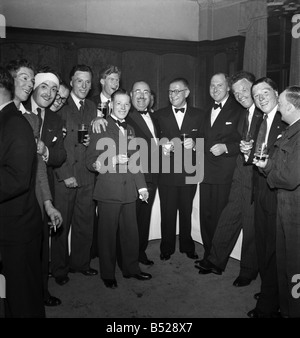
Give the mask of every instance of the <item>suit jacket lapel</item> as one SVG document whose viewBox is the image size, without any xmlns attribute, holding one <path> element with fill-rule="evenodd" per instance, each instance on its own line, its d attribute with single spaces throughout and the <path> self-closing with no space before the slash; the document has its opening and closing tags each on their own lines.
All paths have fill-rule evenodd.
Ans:
<svg viewBox="0 0 300 338">
<path fill-rule="evenodd" d="M 150 140 L 153 137 L 151 132 L 148 127 L 148 126 L 145 121 L 141 114 L 137 111 L 133 111 L 132 114 L 132 118 L 135 122 L 140 128 L 147 136 Z M 157 135 L 156 131 L 155 126 L 151 117 L 150 117 L 154 128 L 155 136 Z"/>
</svg>

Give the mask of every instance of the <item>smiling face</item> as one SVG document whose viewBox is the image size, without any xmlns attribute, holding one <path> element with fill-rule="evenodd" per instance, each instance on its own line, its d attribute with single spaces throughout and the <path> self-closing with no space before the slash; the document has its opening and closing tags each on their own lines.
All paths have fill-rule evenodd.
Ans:
<svg viewBox="0 0 300 338">
<path fill-rule="evenodd" d="M 252 93 L 255 104 L 262 112 L 267 114 L 271 112 L 274 109 L 278 102 L 278 92 L 273 89 L 269 84 L 265 82 L 261 82 L 252 87 Z"/>
<path fill-rule="evenodd" d="M 47 80 L 43 82 L 34 90 L 32 95 L 34 100 L 40 108 L 45 108 L 51 105 L 55 98 L 58 90 L 57 84 L 52 81 Z"/>
<path fill-rule="evenodd" d="M 86 71 L 76 71 L 72 78 L 70 82 L 71 88 L 72 86 L 72 91 L 77 98 L 80 99 L 85 99 L 89 92 L 91 88 L 92 82 L 92 75 L 90 72 Z"/>
<path fill-rule="evenodd" d="M 169 99 L 171 104 L 176 108 L 182 108 L 186 103 L 186 99 L 189 95 L 190 92 L 183 82 L 179 81 L 171 83 L 170 82 L 169 89 Z"/>
<path fill-rule="evenodd" d="M 118 74 L 116 73 L 112 73 L 105 78 L 106 79 L 101 79 L 100 82 L 102 86 L 102 91 L 104 95 L 108 98 L 110 98 L 113 93 L 119 88 L 119 83 L 120 79 Z"/>
<path fill-rule="evenodd" d="M 227 96 L 230 89 L 228 85 L 228 83 L 224 75 L 225 74 L 216 74 L 211 78 L 210 87 L 209 89 L 211 97 L 213 98 L 215 102 L 219 103 Z"/>
<path fill-rule="evenodd" d="M 29 96 L 32 91 L 34 84 L 34 72 L 32 69 L 25 67 L 21 67 L 16 73 L 14 77 L 15 93 L 15 98 L 18 102 L 22 102 L 27 100 Z"/>
<path fill-rule="evenodd" d="M 129 111 L 131 106 L 130 102 L 130 98 L 128 94 L 122 93 L 116 93 L 116 94 L 113 99 L 112 104 L 112 112 L 111 114 L 115 116 L 118 119 L 122 121 L 124 119 L 125 119 Z"/>
<path fill-rule="evenodd" d="M 149 106 L 151 93 L 150 88 L 148 84 L 144 82 L 136 82 L 133 86 L 131 94 L 132 103 L 135 108 L 139 111 L 144 111 Z"/>
<path fill-rule="evenodd" d="M 250 82 L 246 79 L 241 79 L 232 85 L 232 91 L 235 97 L 235 98 L 244 108 L 248 108 L 252 106 L 253 102 L 252 96 L 251 95 L 251 91 L 252 83 Z"/>
<path fill-rule="evenodd" d="M 69 95 L 70 90 L 63 85 L 60 85 L 59 91 L 57 93 L 54 101 L 50 108 L 51 110 L 55 112 L 61 109 L 62 107 L 66 102 Z"/>
</svg>

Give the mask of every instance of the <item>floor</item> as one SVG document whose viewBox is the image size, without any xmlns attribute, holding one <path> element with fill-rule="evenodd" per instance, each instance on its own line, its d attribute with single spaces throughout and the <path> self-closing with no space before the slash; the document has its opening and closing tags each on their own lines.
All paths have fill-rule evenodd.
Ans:
<svg viewBox="0 0 300 338">
<path fill-rule="evenodd" d="M 117 289 L 109 289 L 105 287 L 99 276 L 87 277 L 79 273 L 69 275 L 71 281 L 63 286 L 57 285 L 52 277 L 49 281 L 49 289 L 51 294 L 62 299 L 62 304 L 57 307 L 46 307 L 46 314 L 48 318 L 183 318 L 247 318 L 247 312 L 255 307 L 254 293 L 259 292 L 260 282 L 259 277 L 247 287 L 236 288 L 232 284 L 239 272 L 239 261 L 234 259 L 230 258 L 226 270 L 221 276 L 213 274 L 203 275 L 198 274 L 198 270 L 194 266 L 194 261 L 176 251 L 169 261 L 160 261 L 159 256 L 159 250 L 160 240 L 151 240 L 147 252 L 150 259 L 154 260 L 155 264 L 150 267 L 141 265 L 141 269 L 152 274 L 153 278 L 148 281 L 140 281 L 133 279 L 124 279 L 119 268 L 116 269 Z M 196 251 L 201 258 L 204 250 L 201 244 L 196 243 Z M 91 266 L 99 271 L 98 258 L 91 261 Z"/>
</svg>

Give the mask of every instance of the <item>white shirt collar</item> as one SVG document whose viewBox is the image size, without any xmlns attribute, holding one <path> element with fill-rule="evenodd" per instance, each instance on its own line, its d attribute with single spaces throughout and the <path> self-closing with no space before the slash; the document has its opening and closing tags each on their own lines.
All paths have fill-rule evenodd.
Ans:
<svg viewBox="0 0 300 338">
<path fill-rule="evenodd" d="M 85 102 L 85 99 L 79 99 L 72 91 L 71 94 L 70 94 L 73 100 L 76 105 L 79 110 L 81 106 L 80 104 L 80 100 L 81 101 Z"/>
</svg>

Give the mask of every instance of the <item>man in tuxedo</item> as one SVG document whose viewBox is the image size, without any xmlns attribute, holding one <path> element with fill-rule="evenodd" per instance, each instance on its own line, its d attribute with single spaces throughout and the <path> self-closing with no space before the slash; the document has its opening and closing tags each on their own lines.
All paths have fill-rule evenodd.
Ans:
<svg viewBox="0 0 300 338">
<path fill-rule="evenodd" d="M 276 224 L 277 202 L 276 189 L 270 187 L 267 181 L 267 177 L 254 166 L 254 172 L 253 183 L 254 187 L 255 225 L 255 239 L 257 252 L 259 272 L 261 279 L 261 288 L 260 292 L 254 296 L 257 300 L 256 307 L 247 314 L 250 318 L 263 318 L 278 317 L 279 302 L 277 272 L 276 259 Z M 266 151 L 268 156 L 272 156 L 274 152 L 274 144 L 279 137 L 280 139 L 283 129 L 287 128 L 287 124 L 281 120 L 281 115 L 278 109 L 278 91 L 276 83 L 269 78 L 264 77 L 255 81 L 252 87 L 252 94 L 255 104 L 263 113 L 263 120 L 256 130 L 252 149 L 245 154 L 249 155 L 248 162 L 252 163 L 259 147 L 263 144 L 267 145 Z"/>
<path fill-rule="evenodd" d="M 200 273 L 222 273 L 225 269 L 228 259 L 242 228 L 243 234 L 239 275 L 233 283 L 234 286 L 241 287 L 248 285 L 255 279 L 258 273 L 258 268 L 254 234 L 254 208 L 252 192 L 252 184 L 253 168 L 251 163 L 245 163 L 243 154 L 241 152 L 237 157 L 235 168 L 228 201 L 220 216 L 213 238 L 210 252 L 206 260 L 200 261 L 196 267 L 200 269 Z M 253 137 L 257 123 L 261 123 L 262 113 L 255 106 L 251 93 L 251 88 L 255 78 L 253 74 L 245 71 L 240 71 L 232 76 L 230 80 L 231 85 L 231 89 L 236 99 L 245 109 L 241 114 L 241 118 L 239 124 L 239 131 L 242 136 L 242 142 L 253 142 Z"/>
<path fill-rule="evenodd" d="M 108 116 L 111 108 L 110 101 L 111 103 L 111 96 L 117 89 L 118 91 L 120 81 L 121 73 L 120 69 L 114 65 L 107 65 L 99 72 L 99 80 L 100 84 L 102 91 L 101 89 L 101 93 L 90 98 L 96 105 L 98 112 L 98 116 L 106 118 L 107 116 L 101 112 L 100 104 L 103 103 L 107 105 L 107 114 Z"/>
<path fill-rule="evenodd" d="M 42 269 L 40 256 L 42 229 L 42 217 L 35 193 L 37 149 L 31 126 L 18 110 L 12 101 L 14 93 L 14 80 L 8 71 L 0 66 L 0 189 L 0 248 L 3 265 L 2 273 L 6 280 L 6 317 L 40 318 L 45 317 L 45 311 L 43 297 Z"/>
<path fill-rule="evenodd" d="M 211 251 L 212 243 L 219 219 L 222 212 L 228 201 L 229 194 L 236 162 L 237 155 L 239 154 L 239 142 L 241 138 L 238 129 L 238 125 L 243 109 L 229 93 L 230 89 L 228 76 L 223 73 L 218 73 L 212 76 L 210 83 L 210 94 L 214 102 L 207 110 L 202 128 L 202 135 L 204 138 L 204 177 L 203 181 L 200 185 L 200 222 L 201 234 L 205 252 L 203 257 L 205 262 Z M 208 271 L 200 268 L 200 273 L 205 273 Z"/>
<path fill-rule="evenodd" d="M 61 230 L 52 240 L 52 259 L 51 263 L 53 276 L 59 285 L 65 285 L 69 280 L 68 273 L 79 272 L 86 276 L 95 276 L 98 272 L 94 269 L 90 267 L 90 251 L 92 243 L 93 233 L 93 226 L 95 210 L 95 205 L 92 194 L 94 185 L 95 175 L 86 168 L 85 161 L 85 155 L 87 147 L 89 143 L 89 136 L 85 135 L 83 143 L 79 142 L 78 137 L 78 124 L 84 124 L 90 126 L 91 122 L 96 116 L 96 107 L 94 103 L 86 98 L 91 88 L 92 80 L 92 72 L 89 66 L 85 65 L 75 65 L 70 72 L 70 78 L 71 92 L 66 105 L 55 114 L 66 122 L 67 133 L 64 139 L 64 144 L 67 154 L 67 158 L 63 165 L 55 169 L 55 179 L 56 207 L 61 211 L 64 222 Z M 70 250 L 69 254 L 68 238 L 71 225 L 72 225 Z"/>
<path fill-rule="evenodd" d="M 177 212 L 179 209 L 179 248 L 180 252 L 185 253 L 190 260 L 199 258 L 195 251 L 195 245 L 191 235 L 191 217 L 194 197 L 197 189 L 197 184 L 191 184 L 187 183 L 188 176 L 194 176 L 196 173 L 188 173 L 186 169 L 185 158 L 189 158 L 194 165 L 196 159 L 195 142 L 198 137 L 203 118 L 201 110 L 192 107 L 187 103 L 187 99 L 190 93 L 189 85 L 186 79 L 182 78 L 177 78 L 169 83 L 169 98 L 171 105 L 154 113 L 153 116 L 157 121 L 160 132 L 159 136 L 162 142 L 163 154 L 161 171 L 159 175 L 158 188 L 160 200 L 161 216 L 161 243 L 160 248 L 161 252 L 160 257 L 161 260 L 168 260 L 175 251 L 176 241 L 176 228 Z M 170 167 L 164 166 L 165 159 L 168 159 Z M 177 152 L 182 154 L 182 157 L 178 156 Z M 182 141 L 177 143 L 182 136 Z M 164 142 L 163 138 L 169 142 Z"/>
<path fill-rule="evenodd" d="M 50 190 L 46 164 L 42 158 L 45 147 L 42 142 L 39 142 L 38 151 L 37 173 L 36 192 L 37 197 L 42 213 L 44 220 L 44 227 L 42 253 L 43 279 L 44 287 L 44 304 L 47 306 L 56 306 L 61 304 L 61 300 L 51 295 L 48 289 L 49 254 L 49 230 L 48 221 L 51 221 L 52 225 L 58 228 L 62 221 L 60 212 L 53 206 L 53 196 Z M 14 79 L 15 89 L 14 102 L 18 109 L 29 121 L 33 129 L 36 139 L 40 139 L 40 121 L 36 114 L 26 110 L 22 102 L 27 101 L 27 100 L 33 89 L 35 84 L 34 69 L 33 65 L 25 59 L 10 61 L 7 67 Z M 45 86 L 47 84 L 51 85 L 51 74 L 50 77 L 45 76 L 44 80 L 50 79 L 49 82 L 43 82 Z M 36 98 L 36 101 L 40 102 L 42 101 Z M 39 88 L 34 90 L 38 92 Z M 35 94 L 36 97 L 41 94 Z M 54 87 L 57 84 L 53 83 Z M 47 216 L 46 217 L 44 211 L 45 211 Z"/>
<path fill-rule="evenodd" d="M 139 262 L 145 265 L 154 265 L 153 261 L 148 259 L 146 252 L 148 241 L 152 207 L 154 202 L 157 188 L 158 173 L 151 173 L 151 167 L 152 159 L 154 160 L 158 157 L 154 154 L 159 151 L 157 130 L 152 119 L 151 114 L 148 109 L 150 101 L 151 90 L 148 84 L 142 80 L 138 82 L 134 83 L 130 94 L 132 102 L 133 109 L 126 118 L 126 122 L 134 128 L 136 137 L 146 141 L 148 148 L 148 154 L 147 163 L 143 162 L 144 156 L 141 157 L 141 164 L 143 168 L 149 194 L 148 203 L 146 203 L 138 199 L 136 203 L 136 210 L 139 234 Z"/>
<path fill-rule="evenodd" d="M 119 90 L 112 95 L 112 114 L 107 118 L 108 124 L 105 132 L 99 133 L 92 133 L 91 142 L 88 148 L 86 159 L 87 166 L 90 170 L 99 172 L 93 195 L 97 201 L 99 213 L 98 228 L 98 246 L 101 277 L 106 287 L 115 289 L 118 285 L 115 276 L 115 269 L 117 257 L 117 243 L 120 244 L 122 274 L 124 278 L 134 278 L 141 281 L 152 279 L 151 275 L 140 270 L 138 262 L 139 249 L 138 240 L 138 231 L 136 215 L 136 202 L 138 195 L 145 204 L 149 196 L 143 173 L 136 170 L 136 163 L 130 156 L 137 152 L 129 146 L 135 139 L 134 129 L 124 121 L 130 109 L 130 97 L 126 92 Z"/>
</svg>

